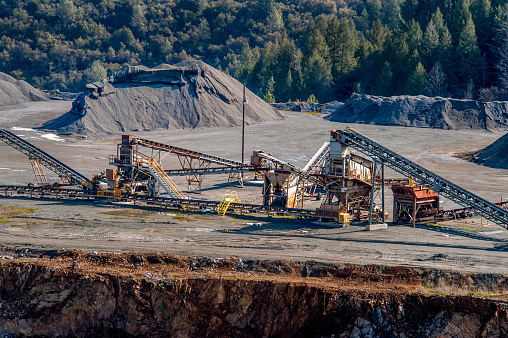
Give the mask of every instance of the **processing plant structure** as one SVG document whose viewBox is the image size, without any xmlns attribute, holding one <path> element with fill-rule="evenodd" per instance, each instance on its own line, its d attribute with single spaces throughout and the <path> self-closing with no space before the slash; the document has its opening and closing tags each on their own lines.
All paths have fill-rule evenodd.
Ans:
<svg viewBox="0 0 508 338">
<path fill-rule="evenodd" d="M 224 215 L 229 211 L 290 215 L 298 217 L 312 217 L 341 224 L 357 221 L 368 220 L 368 225 L 375 223 L 384 224 L 387 217 L 384 208 L 385 185 L 390 183 L 393 196 L 393 221 L 412 224 L 424 220 L 477 214 L 508 229 L 508 212 L 500 205 L 489 202 L 454 184 L 379 144 L 355 130 L 348 128 L 342 131 L 335 130 L 331 132 L 329 141 L 325 142 L 302 169 L 259 150 L 253 152 L 250 163 L 245 163 L 188 149 L 125 134 L 117 146 L 116 154 L 109 157 L 109 164 L 115 168 L 109 168 L 89 179 L 27 141 L 6 130 L 0 129 L 0 140 L 28 156 L 33 168 L 37 183 L 26 186 L 0 186 L 0 195 L 5 196 L 45 197 L 63 199 L 105 199 L 163 208 L 180 208 L 186 210 L 214 210 Z M 213 174 L 226 174 L 228 183 L 243 186 L 244 175 L 251 174 L 263 180 L 262 201 L 258 204 L 242 204 L 237 194 L 227 193 L 222 201 L 208 201 L 189 198 L 175 183 L 171 177 L 185 175 L 188 192 L 200 193 L 204 177 Z M 439 206 L 439 194 L 461 205 L 462 209 L 443 211 Z M 181 168 L 163 168 L 160 160 L 170 153 L 178 157 Z M 43 167 L 58 174 L 63 183 L 57 185 L 48 183 Z M 314 210 L 304 209 L 304 200 L 311 197 L 321 200 L 321 205 Z M 407 178 L 385 179 L 384 174 L 385 165 Z"/>
</svg>

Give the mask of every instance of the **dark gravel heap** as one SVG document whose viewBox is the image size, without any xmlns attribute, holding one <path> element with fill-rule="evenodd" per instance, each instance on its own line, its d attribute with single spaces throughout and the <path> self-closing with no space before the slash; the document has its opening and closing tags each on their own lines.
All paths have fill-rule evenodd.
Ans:
<svg viewBox="0 0 508 338">
<path fill-rule="evenodd" d="M 34 101 L 45 101 L 49 100 L 48 95 L 36 89 L 25 81 L 15 79 L 9 75 L 0 72 L 0 106 L 17 104 L 25 102 Z"/>
<path fill-rule="evenodd" d="M 152 69 L 142 66 L 126 67 L 109 78 L 86 86 L 86 91 L 75 100 L 71 111 L 45 124 L 42 128 L 53 130 L 65 134 L 78 134 L 97 137 L 109 134 L 137 131 L 207 127 L 225 127 L 240 126 L 242 122 L 242 107 L 243 85 L 232 77 L 200 61 L 183 61 L 174 66 L 164 64 Z M 245 119 L 247 124 L 284 118 L 284 114 L 279 112 L 247 89 L 248 104 L 245 110 Z"/>
<path fill-rule="evenodd" d="M 482 129 L 486 130 L 503 129 L 508 129 L 508 102 L 486 102 L 435 97 L 417 96 L 405 96 L 381 97 L 366 95 L 355 95 L 327 117 L 331 121 L 346 123 L 359 123 L 383 125 L 392 125 L 412 127 L 421 127 L 445 129 Z"/>
</svg>

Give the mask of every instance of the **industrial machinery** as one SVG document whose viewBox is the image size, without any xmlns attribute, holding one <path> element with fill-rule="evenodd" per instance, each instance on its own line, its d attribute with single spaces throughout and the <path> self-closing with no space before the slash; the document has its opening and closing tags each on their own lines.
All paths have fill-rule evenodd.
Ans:
<svg viewBox="0 0 508 338">
<path fill-rule="evenodd" d="M 342 131 L 332 131 L 332 138 L 371 157 L 382 166 L 387 166 L 407 177 L 409 177 L 417 183 L 438 193 L 470 210 L 470 211 L 496 223 L 501 226 L 508 229 L 508 211 L 502 207 L 488 201 L 458 186 L 438 175 L 426 169 L 398 154 L 382 146 L 369 138 L 350 128 Z"/>
</svg>

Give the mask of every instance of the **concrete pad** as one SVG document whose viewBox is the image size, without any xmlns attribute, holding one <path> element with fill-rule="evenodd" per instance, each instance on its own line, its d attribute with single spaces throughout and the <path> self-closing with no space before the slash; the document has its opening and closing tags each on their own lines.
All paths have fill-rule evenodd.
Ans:
<svg viewBox="0 0 508 338">
<path fill-rule="evenodd" d="M 377 223 L 375 224 L 367 224 L 366 226 L 366 230 L 370 231 L 377 230 L 386 230 L 388 228 L 386 223 Z"/>
</svg>

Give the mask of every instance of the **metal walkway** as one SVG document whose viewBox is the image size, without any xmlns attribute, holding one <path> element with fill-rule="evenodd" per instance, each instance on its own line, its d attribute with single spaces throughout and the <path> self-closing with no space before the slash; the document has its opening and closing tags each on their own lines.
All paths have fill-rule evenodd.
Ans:
<svg viewBox="0 0 508 338">
<path fill-rule="evenodd" d="M 91 181 L 84 176 L 45 152 L 14 134 L 4 129 L 0 129 L 0 140 L 11 146 L 22 153 L 28 156 L 30 160 L 43 165 L 57 174 L 65 182 L 80 187 L 82 186 L 89 189 L 92 189 L 93 185 Z M 37 178 L 37 171 L 36 173 L 35 172 Z"/>
<path fill-rule="evenodd" d="M 396 153 L 382 146 L 369 138 L 350 128 L 342 131 L 333 131 L 332 134 L 335 139 L 359 151 L 368 155 L 407 177 L 409 177 L 418 183 L 427 187 L 470 210 L 475 213 L 507 229 L 508 229 L 508 211 L 456 185 Z"/>
</svg>

